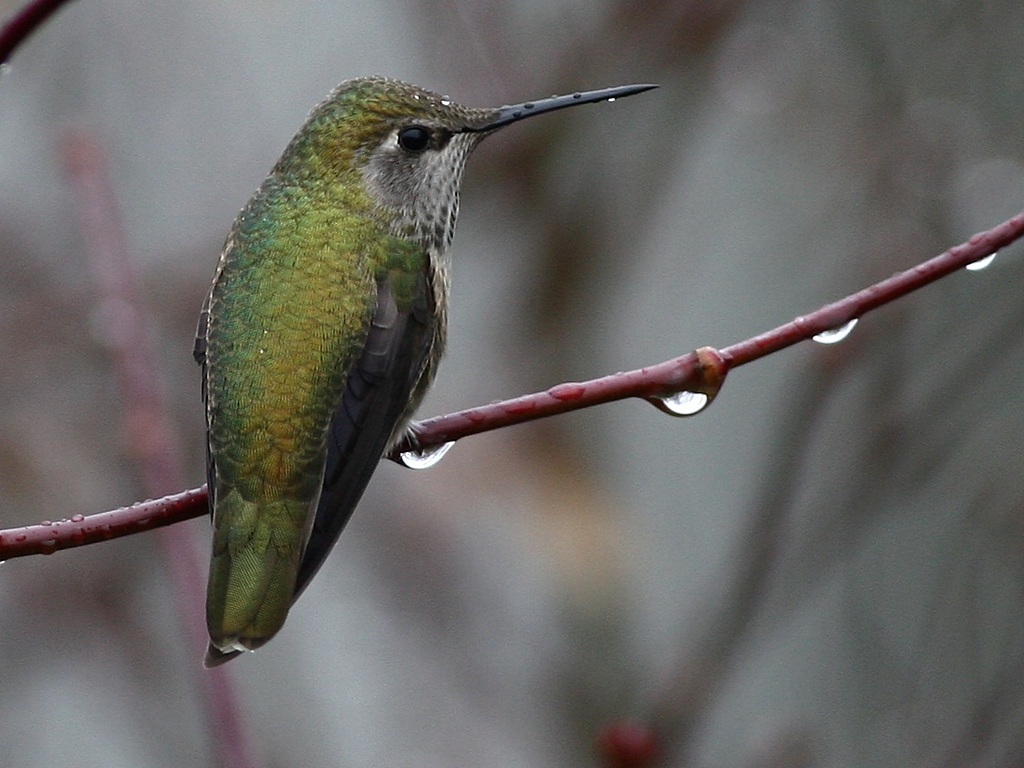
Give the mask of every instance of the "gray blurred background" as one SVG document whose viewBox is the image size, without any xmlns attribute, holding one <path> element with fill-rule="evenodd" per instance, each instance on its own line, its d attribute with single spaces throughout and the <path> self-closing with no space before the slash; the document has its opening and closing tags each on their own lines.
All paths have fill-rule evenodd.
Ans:
<svg viewBox="0 0 1024 768">
<path fill-rule="evenodd" d="M 229 224 L 311 108 L 342 78 L 376 73 L 403 78 L 479 106 L 629 82 L 660 82 L 657 92 L 529 121 L 487 141 L 469 165 L 457 238 L 450 352 L 423 417 L 658 361 L 706 344 L 724 347 L 929 257 L 1024 208 L 1024 6 L 1013 2 L 496 2 L 77 2 L 70 5 L 23 46 L 0 81 L 0 528 L 101 511 L 150 495 L 125 438 L 124 407 L 100 328 L 103 322 L 62 157 L 72 130 L 101 143 L 144 292 L 149 328 L 189 488 L 204 481 L 198 370 L 190 357 L 196 316 Z M 635 720 L 657 731 L 663 766 L 1009 766 L 1024 763 L 1024 474 L 1021 470 L 1024 358 L 1021 248 L 1009 248 L 984 272 L 962 272 L 865 318 L 847 341 L 831 347 L 806 343 L 734 372 L 713 407 L 693 419 L 675 420 L 636 400 L 464 440 L 433 470 L 415 473 L 384 463 L 333 556 L 270 646 L 229 665 L 260 766 L 602 766 L 595 735 L 608 724 Z M 158 533 L 0 565 L 0 763 L 4 768 L 216 765 L 195 673 L 203 651 L 184 633 Z M 207 522 L 185 523 L 205 559 Z"/>
</svg>

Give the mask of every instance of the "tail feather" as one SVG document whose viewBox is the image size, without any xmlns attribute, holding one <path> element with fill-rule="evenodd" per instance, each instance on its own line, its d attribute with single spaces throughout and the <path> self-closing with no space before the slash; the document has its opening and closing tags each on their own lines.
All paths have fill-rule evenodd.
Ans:
<svg viewBox="0 0 1024 768">
<path fill-rule="evenodd" d="M 214 518 L 214 541 L 207 595 L 207 624 L 211 639 L 211 649 L 223 654 L 259 647 L 272 638 L 284 623 L 292 600 L 307 527 L 306 521 L 311 515 L 310 503 L 285 499 L 271 502 L 257 503 L 244 499 L 236 488 L 218 494 Z M 207 666 L 217 659 L 208 654 Z"/>
</svg>

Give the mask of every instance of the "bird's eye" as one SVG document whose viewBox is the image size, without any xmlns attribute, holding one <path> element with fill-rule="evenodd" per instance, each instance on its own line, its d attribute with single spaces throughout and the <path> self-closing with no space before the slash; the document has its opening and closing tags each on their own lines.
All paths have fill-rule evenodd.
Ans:
<svg viewBox="0 0 1024 768">
<path fill-rule="evenodd" d="M 400 147 L 407 151 L 416 153 L 421 152 L 427 148 L 430 142 L 431 137 L 431 133 L 428 128 L 418 125 L 413 125 L 401 129 L 398 134 L 398 143 Z"/>
</svg>

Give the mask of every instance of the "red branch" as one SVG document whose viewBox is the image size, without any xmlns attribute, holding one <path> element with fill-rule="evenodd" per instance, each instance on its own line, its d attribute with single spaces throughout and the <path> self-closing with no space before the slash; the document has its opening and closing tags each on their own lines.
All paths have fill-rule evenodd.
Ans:
<svg viewBox="0 0 1024 768">
<path fill-rule="evenodd" d="M 1024 211 L 1012 218 L 931 259 L 836 302 L 745 341 L 729 346 L 717 353 L 707 348 L 654 365 L 585 382 L 560 384 L 546 391 L 433 418 L 417 423 L 417 434 L 421 445 L 441 444 L 474 434 L 630 397 L 651 397 L 685 390 L 705 391 L 716 382 L 706 379 L 723 378 L 728 370 L 748 363 L 832 329 L 910 293 L 995 252 L 1024 236 Z M 396 452 L 408 450 L 410 445 L 397 447 Z"/>
<path fill-rule="evenodd" d="M 33 0 L 20 9 L 6 21 L 0 31 L 0 63 L 6 63 L 17 47 L 26 39 L 61 6 L 68 0 Z"/>
<path fill-rule="evenodd" d="M 559 384 L 545 391 L 429 419 L 415 425 L 420 446 L 435 446 L 484 432 L 631 397 L 651 399 L 683 391 L 705 392 L 711 400 L 722 384 L 728 371 L 837 327 L 938 280 L 1009 245 L 1024 236 L 1024 211 L 1012 218 L 927 261 L 790 322 L 719 351 L 706 348 L 651 366 L 583 382 Z M 205 487 L 87 517 L 0 531 L 0 560 L 35 554 L 48 554 L 60 549 L 118 537 L 200 516 L 207 511 Z M 405 443 L 394 450 L 392 458 L 411 447 Z"/>
<path fill-rule="evenodd" d="M 0 560 L 36 554 L 50 554 L 61 549 L 99 542 L 180 522 L 196 517 L 206 510 L 206 486 L 185 491 L 153 501 L 148 501 L 86 517 L 79 514 L 57 522 L 45 521 L 39 524 L 0 531 Z"/>
</svg>

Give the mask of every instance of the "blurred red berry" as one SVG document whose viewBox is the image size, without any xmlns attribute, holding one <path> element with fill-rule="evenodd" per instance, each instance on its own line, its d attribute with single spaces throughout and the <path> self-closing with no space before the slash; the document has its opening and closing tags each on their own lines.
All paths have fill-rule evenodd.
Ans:
<svg viewBox="0 0 1024 768">
<path fill-rule="evenodd" d="M 660 756 L 660 751 L 657 738 L 652 728 L 642 724 L 633 722 L 619 722 L 609 724 L 601 730 L 597 741 L 604 768 L 649 768 L 654 765 Z"/>
</svg>

